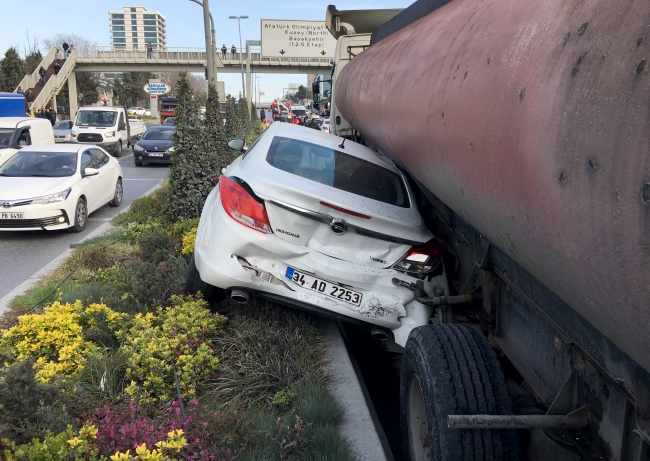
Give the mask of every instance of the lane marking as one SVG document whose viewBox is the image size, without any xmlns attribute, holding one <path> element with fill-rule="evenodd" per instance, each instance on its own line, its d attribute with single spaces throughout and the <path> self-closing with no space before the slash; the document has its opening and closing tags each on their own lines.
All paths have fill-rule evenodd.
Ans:
<svg viewBox="0 0 650 461">
<path fill-rule="evenodd" d="M 131 154 L 123 157 L 120 157 L 118 160 L 118 162 L 121 162 L 123 160 L 133 156 L 135 154 Z"/>
<path fill-rule="evenodd" d="M 107 222 L 111 221 L 112 218 L 88 218 L 88 221 L 95 222 Z"/>
</svg>

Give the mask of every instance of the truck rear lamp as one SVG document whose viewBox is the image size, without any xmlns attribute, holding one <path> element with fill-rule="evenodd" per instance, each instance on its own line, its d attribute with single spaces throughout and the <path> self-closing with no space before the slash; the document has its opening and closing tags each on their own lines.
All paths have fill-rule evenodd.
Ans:
<svg viewBox="0 0 650 461">
<path fill-rule="evenodd" d="M 270 223 L 263 203 L 259 201 L 240 184 L 236 180 L 222 175 L 219 180 L 219 189 L 222 206 L 230 217 L 242 224 L 255 230 L 265 233 L 271 233 L 271 228 Z"/>
<path fill-rule="evenodd" d="M 346 214 L 364 219 L 371 219 L 371 217 L 354 211 L 348 210 L 344 208 L 322 201 L 320 201 L 320 204 L 332 209 Z"/>
<path fill-rule="evenodd" d="M 393 269 L 404 272 L 421 274 L 428 273 L 436 269 L 441 262 L 445 249 L 444 243 L 436 241 L 432 241 L 420 246 L 413 247 L 396 263 L 392 267 Z"/>
</svg>

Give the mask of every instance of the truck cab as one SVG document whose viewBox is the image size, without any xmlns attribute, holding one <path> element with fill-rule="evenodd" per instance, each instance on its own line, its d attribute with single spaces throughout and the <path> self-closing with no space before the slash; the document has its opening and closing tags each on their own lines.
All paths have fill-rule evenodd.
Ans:
<svg viewBox="0 0 650 461">
<path fill-rule="evenodd" d="M 129 120 L 124 107 L 104 106 L 87 106 L 79 108 L 71 133 L 70 142 L 96 145 L 102 147 L 116 157 L 121 157 L 123 147 L 129 147 L 133 138 L 145 132 L 144 123 Z"/>
<path fill-rule="evenodd" d="M 0 165 L 10 158 L 19 150 L 26 146 L 40 144 L 55 144 L 54 135 L 51 123 L 45 119 L 25 117 L 0 117 Z"/>
</svg>

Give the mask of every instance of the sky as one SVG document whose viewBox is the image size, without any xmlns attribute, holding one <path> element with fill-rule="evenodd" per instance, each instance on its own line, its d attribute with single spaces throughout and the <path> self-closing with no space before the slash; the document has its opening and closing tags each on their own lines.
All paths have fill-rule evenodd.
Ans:
<svg viewBox="0 0 650 461">
<path fill-rule="evenodd" d="M 110 38 L 108 10 L 121 9 L 125 6 L 143 6 L 148 9 L 161 12 L 166 17 L 167 47 L 205 47 L 202 8 L 189 0 L 136 0 L 132 1 L 102 0 L 0 0 L 4 20 L 0 37 L 0 53 L 4 54 L 9 47 L 14 46 L 22 53 L 28 42 L 27 36 L 32 42 L 35 37 L 45 38 L 69 31 L 87 38 L 101 46 L 110 46 Z M 222 0 L 209 0 L 210 9 L 214 18 L 218 49 L 222 44 L 239 46 L 238 21 L 229 19 L 231 15 L 248 15 L 249 19 L 241 20 L 242 42 L 260 39 L 260 19 L 324 20 L 327 5 L 333 3 L 339 10 L 358 9 L 401 8 L 409 6 L 415 0 L 342 0 L 338 3 L 333 0 L 263 0 L 240 0 L 236 2 L 226 2 Z M 266 94 L 260 98 L 264 102 L 280 96 L 289 83 L 307 84 L 307 75 L 259 74 L 259 89 Z M 225 83 L 227 92 L 237 94 L 242 90 L 241 75 L 220 73 L 217 78 Z"/>
</svg>

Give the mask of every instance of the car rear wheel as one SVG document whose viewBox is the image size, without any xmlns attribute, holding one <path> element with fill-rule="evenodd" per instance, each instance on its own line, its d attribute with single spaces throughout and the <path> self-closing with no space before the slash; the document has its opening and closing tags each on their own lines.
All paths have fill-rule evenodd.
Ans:
<svg viewBox="0 0 650 461">
<path fill-rule="evenodd" d="M 457 325 L 430 325 L 414 329 L 409 338 L 402 359 L 400 382 L 400 407 L 403 436 L 411 461 L 441 461 L 452 460 L 475 461 L 515 461 L 520 458 L 515 430 L 448 429 L 447 416 L 451 414 L 489 414 L 504 415 L 511 414 L 511 405 L 504 378 L 499 364 L 484 335 L 476 328 Z"/>
<path fill-rule="evenodd" d="M 85 200 L 83 198 L 79 198 L 75 208 L 74 220 L 74 224 L 70 227 L 70 231 L 77 233 L 83 231 L 87 222 L 87 209 Z"/>
<path fill-rule="evenodd" d="M 194 294 L 201 292 L 205 300 L 209 302 L 211 301 L 216 302 L 222 301 L 226 296 L 225 290 L 218 288 L 207 283 L 202 280 L 196 267 L 194 255 L 192 255 L 189 265 L 185 285 L 185 294 Z"/>
<path fill-rule="evenodd" d="M 109 202 L 108 201 L 109 206 L 114 207 L 118 207 L 121 205 L 123 196 L 123 186 L 122 179 L 118 178 L 115 189 L 115 191 L 113 199 Z"/>
</svg>

